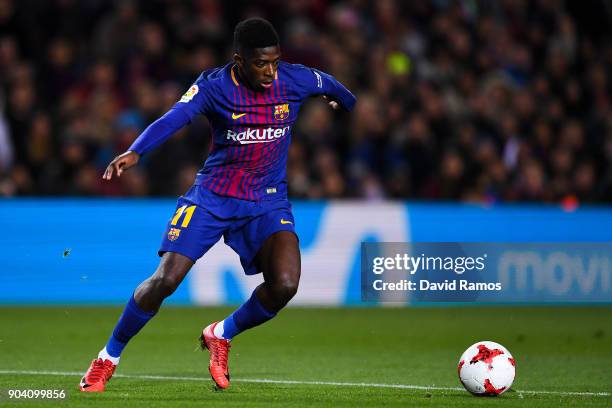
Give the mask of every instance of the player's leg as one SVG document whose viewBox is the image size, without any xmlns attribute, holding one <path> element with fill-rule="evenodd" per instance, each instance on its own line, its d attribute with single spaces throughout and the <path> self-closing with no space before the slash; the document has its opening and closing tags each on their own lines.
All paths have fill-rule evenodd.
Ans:
<svg viewBox="0 0 612 408">
<path fill-rule="evenodd" d="M 140 284 L 135 291 L 133 297 L 139 308 L 148 313 L 155 312 L 159 309 L 163 300 L 172 294 L 178 287 L 194 264 L 194 261 L 188 257 L 174 252 L 165 252 L 162 257 L 159 265 L 154 274 Z"/>
<path fill-rule="evenodd" d="M 267 238 L 255 258 L 255 267 L 264 274 L 264 282 L 257 287 L 247 301 L 223 321 L 214 323 L 206 327 L 203 332 L 202 339 L 203 345 L 209 349 L 211 358 L 209 368 L 212 377 L 219 388 L 227 388 L 229 384 L 228 354 L 230 345 L 230 340 L 235 336 L 244 331 L 257 326 L 273 318 L 291 299 L 297 292 L 300 275 L 300 255 L 297 237 L 292 231 L 277 231 Z"/>
<path fill-rule="evenodd" d="M 137 287 L 125 308 L 107 344 L 100 354 L 99 358 L 108 359 L 117 364 L 123 350 L 131 338 L 135 336 L 158 311 L 164 299 L 171 295 L 179 286 L 195 262 L 191 259 L 176 252 L 165 252 L 162 257 L 158 267 L 154 273 Z"/>
<path fill-rule="evenodd" d="M 260 204 L 263 213 L 253 219 L 241 228 L 232 229 L 226 237 L 226 243 L 232 247 L 240 256 L 242 265 L 247 275 L 263 272 L 264 282 L 257 287 L 246 302 L 220 324 L 215 327 L 215 335 L 229 340 L 243 331 L 259 325 L 272 318 L 290 301 L 297 292 L 300 276 L 301 264 L 298 237 L 295 233 L 294 220 L 290 204 L 286 199 L 274 200 L 263 200 Z"/>
<path fill-rule="evenodd" d="M 171 295 L 178 287 L 196 260 L 218 241 L 228 223 L 218 219 L 205 209 L 181 197 L 178 202 L 177 209 L 174 215 L 168 223 L 159 252 L 162 257 L 156 272 L 138 286 L 128 302 L 106 345 L 100 352 L 81 381 L 80 390 L 85 391 L 103 391 L 106 383 L 113 374 L 122 352 L 127 344 L 156 314 L 165 298 Z"/>
<path fill-rule="evenodd" d="M 278 231 L 267 239 L 256 258 L 256 266 L 263 272 L 264 282 L 256 288 L 253 294 L 264 309 L 276 313 L 282 309 L 297 293 L 301 270 L 301 261 L 298 241 L 296 236 L 293 232 L 287 231 Z"/>
<path fill-rule="evenodd" d="M 155 273 L 139 285 L 127 304 L 105 347 L 100 351 L 97 358 L 93 360 L 88 370 L 81 380 L 80 387 L 81 391 L 94 392 L 103 391 L 106 383 L 112 376 L 120 359 L 120 355 L 127 344 L 155 315 L 164 299 L 172 294 L 183 280 L 194 263 L 189 257 L 173 252 L 165 252 Z"/>
<path fill-rule="evenodd" d="M 278 231 L 267 238 L 255 259 L 255 264 L 258 269 L 263 272 L 264 282 L 255 289 L 249 299 L 220 324 L 215 327 L 214 332 L 219 338 L 231 339 L 240 333 L 244 331 L 257 326 L 273 318 L 293 297 L 297 292 L 300 276 L 301 267 L 299 246 L 296 235 L 289 231 Z"/>
</svg>

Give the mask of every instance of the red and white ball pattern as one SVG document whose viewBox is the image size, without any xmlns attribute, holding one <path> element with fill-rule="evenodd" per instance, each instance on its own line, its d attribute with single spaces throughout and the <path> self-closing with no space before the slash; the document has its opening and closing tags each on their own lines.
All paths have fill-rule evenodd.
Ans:
<svg viewBox="0 0 612 408">
<path fill-rule="evenodd" d="M 459 378 L 466 390 L 475 395 L 494 396 L 499 395 L 508 390 L 511 386 L 515 377 L 515 360 L 507 349 L 503 346 L 497 343 L 490 341 L 481 341 L 472 345 L 464 352 L 459 361 L 458 368 L 458 372 Z"/>
</svg>

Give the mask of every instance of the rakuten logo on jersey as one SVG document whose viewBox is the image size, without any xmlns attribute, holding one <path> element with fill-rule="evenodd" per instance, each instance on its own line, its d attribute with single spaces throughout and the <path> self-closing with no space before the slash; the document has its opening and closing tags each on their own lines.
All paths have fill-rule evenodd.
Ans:
<svg viewBox="0 0 612 408">
<path fill-rule="evenodd" d="M 264 143 L 268 143 L 281 138 L 285 135 L 290 128 L 290 125 L 282 128 L 274 128 L 270 127 L 265 129 L 253 129 L 249 128 L 244 131 L 238 133 L 228 129 L 227 132 L 227 140 L 232 140 L 241 144 Z"/>
</svg>

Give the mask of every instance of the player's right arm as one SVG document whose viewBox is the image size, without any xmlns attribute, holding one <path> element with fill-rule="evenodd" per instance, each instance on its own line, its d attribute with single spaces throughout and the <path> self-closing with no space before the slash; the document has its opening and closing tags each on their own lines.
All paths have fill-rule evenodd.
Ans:
<svg viewBox="0 0 612 408">
<path fill-rule="evenodd" d="M 115 173 L 119 178 L 121 176 L 122 172 L 134 166 L 138 163 L 140 156 L 139 154 L 133 151 L 128 150 L 124 153 L 120 155 L 115 157 L 107 167 L 102 178 L 106 180 L 111 180 Z"/>
<path fill-rule="evenodd" d="M 143 154 L 159 146 L 177 131 L 192 121 L 193 118 L 199 114 L 204 114 L 208 111 L 209 105 L 209 101 L 207 95 L 208 88 L 206 79 L 203 73 L 198 79 L 172 108 L 165 114 L 147 127 L 132 144 L 126 152 L 114 158 L 104 172 L 103 179 L 110 180 L 114 174 L 121 176 L 122 172 L 136 165 Z"/>
</svg>

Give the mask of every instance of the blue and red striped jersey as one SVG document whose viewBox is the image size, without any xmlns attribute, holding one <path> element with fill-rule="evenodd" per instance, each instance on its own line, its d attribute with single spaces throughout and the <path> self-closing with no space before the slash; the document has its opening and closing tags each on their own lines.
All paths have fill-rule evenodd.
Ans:
<svg viewBox="0 0 612 408">
<path fill-rule="evenodd" d="M 291 141 L 291 129 L 296 120 L 301 105 L 309 96 L 326 95 L 338 102 L 346 110 L 351 110 L 355 103 L 355 96 L 329 74 L 301 65 L 280 62 L 272 87 L 262 91 L 253 91 L 242 82 L 233 63 L 215 69 L 204 71 L 196 81 L 169 112 L 149 126 L 136 140 L 129 149 L 142 155 L 161 143 L 199 114 L 207 115 L 212 128 L 213 140 L 208 158 L 198 173 L 194 182 L 220 195 L 249 200 L 257 200 L 270 193 L 287 194 L 286 168 L 289 145 Z"/>
</svg>

